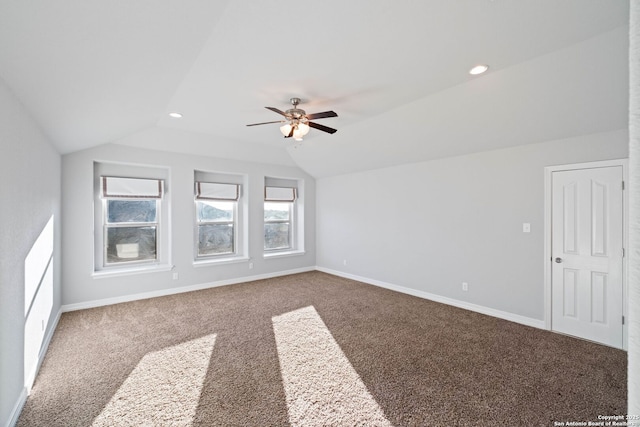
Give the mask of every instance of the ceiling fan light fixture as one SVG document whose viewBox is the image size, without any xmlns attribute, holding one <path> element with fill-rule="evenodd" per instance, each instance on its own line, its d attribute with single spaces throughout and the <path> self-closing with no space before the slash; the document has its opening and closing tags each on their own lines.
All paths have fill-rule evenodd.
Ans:
<svg viewBox="0 0 640 427">
<path fill-rule="evenodd" d="M 297 127 L 298 130 L 301 136 L 305 136 L 309 132 L 310 128 L 306 123 L 299 123 Z"/>
<path fill-rule="evenodd" d="M 289 133 L 290 134 L 292 126 L 290 126 L 292 125 L 288 123 L 280 127 L 280 130 L 284 137 L 288 137 Z"/>
<path fill-rule="evenodd" d="M 483 73 L 487 71 L 489 67 L 488 65 L 480 64 L 475 66 L 470 69 L 469 74 L 474 75 L 478 75 Z"/>
<path fill-rule="evenodd" d="M 294 126 L 293 138 L 297 141 L 302 141 L 304 136 L 309 132 L 309 126 L 303 123 L 299 123 Z"/>
</svg>

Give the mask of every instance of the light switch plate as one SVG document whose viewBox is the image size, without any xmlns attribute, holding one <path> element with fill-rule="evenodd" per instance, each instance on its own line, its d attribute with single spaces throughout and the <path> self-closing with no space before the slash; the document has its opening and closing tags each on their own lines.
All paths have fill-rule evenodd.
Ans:
<svg viewBox="0 0 640 427">
<path fill-rule="evenodd" d="M 530 233 L 531 229 L 531 224 L 529 223 L 523 223 L 522 229 L 523 233 Z"/>
</svg>

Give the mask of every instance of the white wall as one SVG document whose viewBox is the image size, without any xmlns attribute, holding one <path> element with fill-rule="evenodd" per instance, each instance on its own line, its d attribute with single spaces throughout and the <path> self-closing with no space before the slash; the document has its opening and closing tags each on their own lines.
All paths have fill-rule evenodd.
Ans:
<svg viewBox="0 0 640 427">
<path fill-rule="evenodd" d="M 632 1 L 630 7 L 630 49 L 629 53 L 630 77 L 630 113 L 629 117 L 630 149 L 630 224 L 629 291 L 629 329 L 628 374 L 628 414 L 640 414 L 640 2 Z"/>
<path fill-rule="evenodd" d="M 60 306 L 60 196 L 61 157 L 40 130 L 38 126 L 1 78 L 0 80 L 0 143 L 1 147 L 0 164 L 0 404 L 0 426 L 8 425 L 16 416 L 26 396 L 26 390 L 37 366 L 42 346 L 46 344 L 55 325 Z"/>
<path fill-rule="evenodd" d="M 544 316 L 543 228 L 544 224 L 544 166 L 612 159 L 627 158 L 627 130 L 616 131 L 400 166 L 321 179 L 317 179 L 317 263 L 319 267 L 522 316 L 540 321 Z M 526 222 L 531 224 L 531 233 L 523 234 L 521 225 Z M 462 292 L 462 282 L 468 282 L 469 292 Z"/>
<path fill-rule="evenodd" d="M 130 298 L 138 294 L 159 294 L 171 292 L 176 288 L 190 288 L 203 284 L 226 282 L 302 269 L 313 269 L 315 265 L 315 182 L 313 178 L 296 167 L 263 164 L 143 149 L 114 144 L 109 144 L 63 156 L 62 186 L 64 195 L 63 202 L 63 304 L 65 309 L 85 307 L 98 303 L 107 303 Z M 141 274 L 97 278 L 93 276 L 93 161 L 148 165 L 167 168 L 169 175 L 167 186 L 170 203 L 171 264 L 176 265 L 172 271 L 153 272 Z M 254 268 L 249 269 L 249 261 L 221 265 L 193 266 L 194 238 L 194 210 L 193 192 L 194 170 L 248 175 L 247 188 L 243 190 L 249 199 L 249 255 Z M 263 189 L 265 176 L 304 179 L 305 254 L 287 257 L 263 259 Z M 178 273 L 179 279 L 173 281 L 173 273 Z"/>
</svg>

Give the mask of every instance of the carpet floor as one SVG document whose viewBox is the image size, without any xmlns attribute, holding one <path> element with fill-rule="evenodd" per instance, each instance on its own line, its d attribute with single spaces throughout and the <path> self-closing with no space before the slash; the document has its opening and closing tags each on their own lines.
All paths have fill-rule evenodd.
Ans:
<svg viewBox="0 0 640 427">
<path fill-rule="evenodd" d="M 555 422 L 598 421 L 598 416 L 626 414 L 626 353 L 616 349 L 506 321 L 319 272 L 312 272 L 78 311 L 63 313 L 17 426 L 317 426 L 336 425 L 393 426 L 553 426 Z"/>
</svg>

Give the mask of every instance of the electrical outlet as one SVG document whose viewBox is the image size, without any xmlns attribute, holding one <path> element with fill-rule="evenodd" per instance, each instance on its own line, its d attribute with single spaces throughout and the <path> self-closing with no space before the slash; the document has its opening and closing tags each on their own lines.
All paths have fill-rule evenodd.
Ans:
<svg viewBox="0 0 640 427">
<path fill-rule="evenodd" d="M 345 258 L 343 261 L 343 265 L 346 266 L 347 265 L 347 261 Z"/>
<path fill-rule="evenodd" d="M 249 264 L 249 269 L 253 269 L 253 264 L 251 261 Z"/>
<path fill-rule="evenodd" d="M 468 291 L 468 283 L 466 282 L 462 282 L 462 290 L 464 291 Z"/>
<path fill-rule="evenodd" d="M 179 278 L 179 274 L 176 272 L 174 272 L 173 275 L 173 280 L 178 280 Z"/>
</svg>

